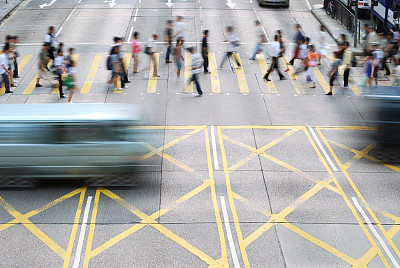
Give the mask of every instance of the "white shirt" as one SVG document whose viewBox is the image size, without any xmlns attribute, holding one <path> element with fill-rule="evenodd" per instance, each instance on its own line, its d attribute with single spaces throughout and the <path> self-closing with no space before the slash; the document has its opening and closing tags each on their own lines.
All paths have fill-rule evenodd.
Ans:
<svg viewBox="0 0 400 268">
<path fill-rule="evenodd" d="M 176 21 L 175 27 L 175 31 L 177 34 L 176 38 L 178 39 L 180 38 L 184 39 L 185 32 L 186 28 L 186 24 L 184 22 L 180 21 L 178 21 L 177 23 Z"/>
<path fill-rule="evenodd" d="M 196 68 L 197 69 L 193 69 L 192 72 L 193 74 L 197 74 L 201 72 L 202 70 L 201 68 L 203 63 L 203 59 L 201 55 L 198 53 L 192 55 L 192 68 Z"/>
<path fill-rule="evenodd" d="M 63 66 L 64 62 L 64 56 L 56 56 L 54 60 L 54 65 L 58 67 L 59 66 Z"/>
<path fill-rule="evenodd" d="M 374 57 L 374 61 L 375 65 L 378 65 L 379 61 L 384 58 L 384 53 L 382 49 L 376 49 L 373 53 Z"/>
<path fill-rule="evenodd" d="M 232 33 L 230 34 L 229 34 L 227 38 L 228 44 L 228 46 L 227 51 L 230 52 L 235 52 L 237 45 L 234 43 L 237 41 L 237 37 Z"/>
<path fill-rule="evenodd" d="M 9 59 L 7 54 L 6 53 L 2 53 L 0 56 L 0 74 L 2 74 L 6 73 L 6 70 L 4 70 L 3 66 L 7 69 L 9 69 Z"/>
<path fill-rule="evenodd" d="M 256 35 L 257 35 L 256 37 L 259 43 L 262 43 L 264 41 L 265 37 L 265 36 L 262 26 L 257 26 L 256 29 Z"/>
<path fill-rule="evenodd" d="M 280 48 L 280 43 L 279 41 L 275 41 L 271 44 L 270 49 L 270 56 L 273 57 L 278 57 L 280 52 L 281 46 Z"/>
<path fill-rule="evenodd" d="M 57 41 L 55 36 L 54 38 L 54 34 L 50 35 L 48 34 L 50 33 L 46 33 L 44 36 L 44 42 L 46 42 L 50 43 L 52 47 L 56 47 L 56 43 Z"/>
</svg>

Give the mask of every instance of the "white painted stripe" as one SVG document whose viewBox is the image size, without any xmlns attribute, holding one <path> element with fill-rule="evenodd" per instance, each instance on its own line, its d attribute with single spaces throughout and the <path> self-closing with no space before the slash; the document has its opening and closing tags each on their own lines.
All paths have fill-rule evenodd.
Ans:
<svg viewBox="0 0 400 268">
<path fill-rule="evenodd" d="M 135 20 L 136 22 L 138 13 L 139 9 L 139 6 L 136 10 L 134 18 L 134 22 Z"/>
<path fill-rule="evenodd" d="M 309 0 L 305 0 L 307 5 L 310 11 L 311 9 L 312 11 L 312 8 L 309 2 Z"/>
<path fill-rule="evenodd" d="M 58 31 L 57 30 L 56 37 L 57 37 L 62 30 L 64 28 L 61 26 Z"/>
<path fill-rule="evenodd" d="M 134 26 L 132 26 L 128 37 L 128 42 L 130 42 L 132 37 Z"/>
<path fill-rule="evenodd" d="M 214 160 L 214 166 L 215 170 L 219 170 L 219 165 L 217 152 L 216 145 L 215 133 L 215 129 L 214 125 L 211 125 L 211 133 L 212 145 Z"/>
<path fill-rule="evenodd" d="M 76 8 L 76 6 L 70 13 L 67 18 L 66 21 L 70 21 L 69 20 Z"/>
<path fill-rule="evenodd" d="M 338 170 L 324 148 L 321 143 L 311 126 L 308 126 L 309 129 L 317 144 L 320 149 L 323 153 L 328 162 L 334 171 L 338 171 Z"/>
<path fill-rule="evenodd" d="M 400 268 L 400 266 L 396 259 L 394 257 L 392 253 L 389 249 L 386 244 L 376 230 L 372 224 L 370 220 L 358 202 L 358 200 L 354 197 L 352 197 L 352 200 L 355 205 L 361 214 L 368 225 L 372 232 L 378 240 L 381 245 L 385 251 L 396 268 Z"/>
<path fill-rule="evenodd" d="M 236 250 L 234 243 L 231 229 L 227 211 L 225 202 L 225 198 L 226 197 L 222 196 L 219 198 L 221 199 L 221 203 L 224 221 L 228 239 L 229 244 L 234 266 L 236 268 L 240 267 L 240 266 Z"/>
<path fill-rule="evenodd" d="M 85 236 L 86 228 L 88 220 L 88 216 L 90 208 L 92 197 L 93 196 L 88 196 L 83 218 L 82 225 L 80 232 L 77 248 L 74 261 L 73 268 L 78 268 L 79 266 L 80 261 L 82 252 L 84 238 Z"/>
</svg>

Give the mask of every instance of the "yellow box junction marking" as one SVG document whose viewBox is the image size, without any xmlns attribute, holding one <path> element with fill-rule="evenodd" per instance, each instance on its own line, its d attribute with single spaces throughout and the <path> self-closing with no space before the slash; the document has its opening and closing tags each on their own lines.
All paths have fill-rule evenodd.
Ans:
<svg viewBox="0 0 400 268">
<path fill-rule="evenodd" d="M 72 251 L 76 236 L 80 218 L 82 210 L 82 207 L 87 188 L 88 187 L 84 186 L 77 189 L 60 197 L 53 201 L 48 203 L 41 207 L 37 209 L 31 211 L 23 215 L 13 208 L 11 204 L 7 203 L 6 200 L 0 197 L 0 206 L 12 216 L 14 217 L 14 219 L 4 224 L 0 225 L 0 232 L 5 230 L 20 223 L 52 250 L 62 259 L 64 260 L 63 268 L 69 267 L 69 263 L 71 258 Z M 78 194 L 79 194 L 79 201 L 77 209 L 75 215 L 74 222 L 70 236 L 68 244 L 67 250 L 64 249 L 42 231 L 32 222 L 28 219 L 40 213 L 65 201 Z"/>
<path fill-rule="evenodd" d="M 57 83 L 52 92 L 52 94 L 59 94 L 59 84 Z M 76 63 L 78 60 L 80 55 L 78 54 L 73 54 L 72 56 L 72 60 Z M 63 73 L 62 78 L 64 81 L 67 76 L 67 74 L 65 73 Z"/>
<path fill-rule="evenodd" d="M 133 205 L 128 203 L 124 200 L 109 190 L 102 187 L 97 188 L 95 195 L 87 246 L 84 260 L 83 267 L 88 267 L 91 259 L 146 226 L 150 226 L 199 258 L 212 267 L 229 267 L 228 263 L 226 246 L 223 228 L 217 200 L 213 175 L 211 156 L 211 151 L 209 142 L 207 126 L 194 126 L 188 127 L 176 126 L 163 126 L 153 127 L 138 127 L 138 129 L 182 129 L 191 130 L 190 132 L 170 142 L 159 148 L 155 148 L 148 144 L 142 144 L 151 151 L 142 158 L 147 159 L 155 155 L 158 155 L 175 164 L 187 171 L 192 172 L 202 180 L 202 184 L 176 200 L 169 205 L 150 215 L 145 214 Z M 210 189 L 218 230 L 221 247 L 221 258 L 216 260 L 205 253 L 171 231 L 159 223 L 157 219 L 182 203 L 202 192 L 207 189 Z M 95 249 L 92 248 L 94 239 L 96 221 L 99 202 L 101 193 L 119 204 L 141 219 L 141 222 L 132 226 L 128 229 L 120 234 L 115 236 Z M 203 130 L 205 136 L 207 159 L 207 163 L 209 171 L 209 178 L 204 178 L 204 175 L 198 173 L 193 169 L 185 165 L 176 164 L 181 162 L 166 154 L 163 151 Z"/>
<path fill-rule="evenodd" d="M 89 93 L 96 75 L 98 69 L 100 64 L 103 57 L 103 54 L 96 54 L 96 55 L 89 70 L 89 72 L 83 85 L 80 93 L 84 94 L 88 94 Z"/>
<path fill-rule="evenodd" d="M 355 192 L 359 198 L 364 204 L 368 211 L 391 246 L 398 257 L 400 258 L 400 252 L 398 248 L 394 243 L 392 239 L 388 234 L 386 230 L 385 230 L 377 217 L 375 213 L 371 208 L 348 173 L 347 170 L 351 165 L 357 162 L 360 158 L 365 158 L 387 167 L 400 173 L 400 168 L 390 165 L 386 164 L 383 162 L 373 157 L 368 154 L 370 150 L 374 148 L 375 144 L 371 144 L 364 148 L 363 150 L 359 151 L 346 146 L 339 143 L 334 143 L 342 148 L 354 153 L 356 155 L 352 159 L 343 165 L 332 148 L 330 144 L 325 137 L 322 132 L 320 128 L 316 128 L 323 141 L 332 155 Z"/>
<path fill-rule="evenodd" d="M 234 67 L 237 67 L 236 62 L 239 62 L 241 65 L 241 67 L 237 69 L 235 69 L 235 71 L 239 85 L 240 91 L 242 93 L 249 93 L 249 89 L 248 86 L 244 72 L 243 67 L 239 53 L 233 53 L 232 56 L 234 64 Z"/>
<path fill-rule="evenodd" d="M 157 78 L 159 77 L 155 77 L 153 76 L 154 68 L 154 64 L 152 60 L 151 61 L 149 71 L 149 77 L 148 84 L 147 93 L 156 93 L 157 83 Z M 157 66 L 159 69 L 159 53 L 154 53 L 155 55 L 155 61 L 157 62 Z M 158 69 L 157 72 L 158 74 Z"/>
<path fill-rule="evenodd" d="M 356 82 L 353 81 L 349 75 L 349 83 L 352 85 L 349 85 L 350 89 L 352 90 L 355 95 L 361 95 L 362 93 L 358 86 L 357 87 Z M 332 55 L 328 55 L 330 56 L 327 56 L 328 60 L 332 63 L 336 60 Z M 343 68 L 339 68 L 339 70 L 338 70 L 340 75 L 343 76 L 344 72 Z"/>
<path fill-rule="evenodd" d="M 366 254 L 369 259 L 372 254 L 378 254 L 385 266 L 390 267 L 384 255 L 364 225 L 363 222 L 349 200 L 312 139 L 306 128 L 302 126 L 284 127 L 280 128 L 291 130 L 266 145 L 262 149 L 257 149 L 239 142 L 234 143 L 250 150 L 252 154 L 230 167 L 228 167 L 227 159 L 224 144 L 224 140 L 233 141 L 233 139 L 228 137 L 222 133 L 222 129 L 243 129 L 247 126 L 241 126 L 237 127 L 233 126 L 219 126 L 217 129 L 219 138 L 226 181 L 227 190 L 239 243 L 240 248 L 245 267 L 250 267 L 250 263 L 247 254 L 246 247 L 253 242 L 272 227 L 277 224 L 281 224 L 287 228 L 313 243 L 354 266 L 358 266 L 365 262 L 365 258 L 356 260 L 341 252 L 330 245 L 314 237 L 286 221 L 286 217 L 298 207 L 324 188 L 331 190 L 341 195 L 345 202 L 352 212 L 358 223 L 371 243 L 372 247 Z M 330 179 L 320 180 L 310 179 L 315 182 L 314 187 L 309 190 L 299 198 L 278 214 L 274 214 L 262 208 L 257 209 L 258 211 L 269 218 L 269 220 L 246 238 L 244 239 L 242 234 L 239 220 L 234 203 L 234 198 L 242 202 L 247 202 L 247 200 L 236 194 L 232 190 L 229 174 L 234 170 L 254 158 L 253 154 L 262 156 L 297 173 L 295 168 L 267 154 L 264 152 L 288 136 L 299 130 L 303 131 L 321 161 L 328 172 Z M 270 126 L 248 126 L 246 128 L 269 129 L 278 129 L 280 127 Z M 329 185 L 333 181 L 336 187 Z"/>
<path fill-rule="evenodd" d="M 188 83 L 192 76 L 192 57 L 191 53 L 185 53 L 185 66 L 184 81 L 185 85 L 184 92 L 187 93 L 192 93 L 193 91 L 193 82 Z"/>
<path fill-rule="evenodd" d="M 267 72 L 268 70 L 268 66 L 266 62 L 265 58 L 263 54 L 257 54 L 258 63 L 259 63 L 262 75 L 264 76 Z M 278 93 L 278 92 L 274 83 L 271 77 L 271 81 L 265 81 L 267 85 L 270 94 L 271 93 Z"/>
<path fill-rule="evenodd" d="M 215 53 L 209 53 L 209 69 L 211 73 L 210 74 L 211 81 L 212 93 L 221 93 L 221 91 L 219 79 L 217 64 Z"/>
<path fill-rule="evenodd" d="M 305 92 L 297 75 L 294 70 L 293 66 L 285 64 L 287 63 L 285 62 L 289 62 L 289 61 L 286 55 L 285 58 L 285 60 L 282 59 L 284 65 L 286 69 L 289 68 L 288 75 L 297 94 L 305 94 Z"/>
</svg>

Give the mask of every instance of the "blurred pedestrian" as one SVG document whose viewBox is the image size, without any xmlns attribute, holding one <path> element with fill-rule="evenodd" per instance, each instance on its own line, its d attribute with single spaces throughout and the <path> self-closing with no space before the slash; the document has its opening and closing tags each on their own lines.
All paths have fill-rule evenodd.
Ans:
<svg viewBox="0 0 400 268">
<path fill-rule="evenodd" d="M 186 26 L 185 22 L 183 22 L 183 20 L 182 16 L 177 16 L 175 26 L 175 33 L 174 38 L 175 36 L 176 40 L 180 39 L 185 40 L 185 36 Z"/>
<path fill-rule="evenodd" d="M 372 82 L 375 77 L 377 72 L 375 64 L 373 55 L 371 52 L 367 52 L 367 53 L 364 60 L 365 66 L 365 76 L 368 84 L 370 88 L 371 91 L 372 89 Z M 363 84 L 362 86 L 364 86 Z"/>
<path fill-rule="evenodd" d="M 177 70 L 177 81 L 181 81 L 180 78 L 181 69 L 183 68 L 183 63 L 184 59 L 182 51 L 183 47 L 183 39 L 178 39 L 176 45 L 174 49 L 174 59 L 176 64 Z"/>
<path fill-rule="evenodd" d="M 112 79 L 114 86 L 114 90 L 117 91 L 123 90 L 125 87 L 125 85 L 122 72 L 123 72 L 122 68 L 122 64 L 119 56 L 120 50 L 119 51 L 119 46 L 113 46 L 111 50 L 110 55 L 108 61 L 110 61 L 111 68 L 112 72 Z M 120 78 L 121 87 L 118 87 L 118 78 Z"/>
<path fill-rule="evenodd" d="M 300 52 L 299 53 L 299 57 L 302 61 L 304 68 L 305 72 L 307 70 L 306 59 L 309 53 L 308 50 L 308 46 L 310 43 L 310 39 L 307 37 L 305 37 L 302 43 L 299 48 Z"/>
<path fill-rule="evenodd" d="M 332 95 L 333 93 L 333 84 L 337 77 L 338 73 L 338 69 L 341 63 L 341 59 L 339 59 L 339 52 L 335 51 L 337 52 L 334 52 L 334 56 L 335 60 L 332 65 L 332 68 L 330 74 L 330 79 L 329 83 L 330 87 L 330 91 L 325 95 Z"/>
<path fill-rule="evenodd" d="M 300 24 L 296 24 L 295 27 L 296 32 L 295 36 L 295 40 L 296 46 L 294 52 L 293 58 L 291 59 L 289 63 L 290 65 L 294 65 L 294 63 L 295 59 L 299 59 L 300 47 L 300 46 L 304 41 L 304 37 L 301 31 L 301 27 Z"/>
<path fill-rule="evenodd" d="M 198 53 L 195 53 L 195 49 L 193 47 L 191 47 L 187 49 L 192 55 L 192 75 L 188 82 L 189 85 L 192 82 L 194 82 L 196 86 L 197 93 L 196 96 L 202 96 L 203 94 L 202 90 L 201 89 L 199 80 L 198 75 L 201 71 L 202 66 L 203 62 L 202 56 Z"/>
<path fill-rule="evenodd" d="M 280 47 L 282 52 L 280 53 L 279 54 L 279 58 L 281 58 L 284 65 L 285 66 L 287 67 L 285 71 L 284 69 L 284 72 L 288 72 L 290 70 L 287 63 L 285 58 L 284 55 L 286 51 L 286 44 L 284 39 L 283 34 L 281 30 L 277 30 L 277 34 L 279 38 Z"/>
<path fill-rule="evenodd" d="M 118 37 L 114 37 L 114 42 L 113 46 L 117 46 L 119 47 L 119 51 L 118 56 L 119 54 L 119 59 L 121 62 L 121 66 L 122 70 L 121 75 L 122 73 L 122 79 L 123 79 L 125 84 L 127 83 L 131 83 L 131 81 L 129 81 L 127 73 L 127 70 L 125 70 L 125 66 L 123 61 L 124 59 L 124 54 L 127 50 L 124 45 L 124 41 L 122 38 Z"/>
<path fill-rule="evenodd" d="M 279 36 L 275 34 L 274 41 L 271 45 L 270 50 L 270 55 L 272 58 L 271 64 L 270 67 L 267 72 L 264 76 L 263 78 L 267 81 L 271 81 L 269 78 L 270 73 L 274 70 L 276 70 L 280 78 L 280 80 L 284 80 L 286 79 L 280 71 L 279 64 L 279 54 L 283 51 L 279 42 Z"/>
<path fill-rule="evenodd" d="M 168 20 L 167 23 L 167 27 L 165 31 L 165 39 L 167 46 L 167 48 L 165 60 L 166 63 L 172 63 L 171 59 L 170 61 L 170 56 L 172 49 L 172 42 L 174 34 L 173 33 L 173 22 L 172 20 Z"/>
<path fill-rule="evenodd" d="M 353 58 L 354 56 L 352 51 L 349 46 L 349 42 L 345 42 L 343 45 L 344 47 L 344 52 L 343 57 L 342 64 L 344 67 L 344 71 L 343 75 L 344 81 L 343 87 L 344 89 L 348 89 L 349 76 L 350 72 L 353 62 Z"/>
<path fill-rule="evenodd" d="M 226 59 L 229 59 L 230 56 L 232 56 L 233 60 L 236 64 L 237 65 L 233 67 L 236 68 L 234 69 L 241 68 L 241 65 L 238 59 L 237 60 L 236 49 L 239 44 L 239 40 L 233 31 L 233 27 L 232 26 L 228 26 L 227 28 L 226 26 L 226 32 L 227 38 L 222 42 L 228 42 L 227 47 L 227 52 L 223 58 L 220 64 L 220 68 L 221 70 Z"/>
<path fill-rule="evenodd" d="M 57 52 L 57 54 L 55 58 L 54 63 L 56 70 L 56 74 L 58 79 L 59 91 L 60 98 L 65 98 L 65 96 L 63 93 L 63 73 L 66 73 L 67 71 L 66 67 L 65 66 L 65 62 L 62 49 L 59 48 Z"/>
<path fill-rule="evenodd" d="M 209 60 L 208 58 L 209 54 L 208 47 L 208 42 L 209 30 L 204 30 L 203 34 L 202 45 L 202 52 L 204 72 L 205 74 L 209 74 L 210 73 L 208 69 L 209 64 Z"/>
<path fill-rule="evenodd" d="M 374 60 L 374 66 L 375 70 L 374 74 L 375 80 L 375 84 L 377 87 L 378 83 L 378 72 L 382 66 L 382 63 L 384 58 L 384 54 L 383 50 L 379 47 L 379 43 L 377 42 L 376 42 L 372 44 L 372 46 L 373 52 L 372 52 Z"/>
<path fill-rule="evenodd" d="M 393 72 L 394 78 L 392 82 L 392 86 L 400 86 L 400 58 L 396 56 L 393 61 L 394 61 L 395 66 Z"/>
<path fill-rule="evenodd" d="M 145 51 L 146 54 L 150 56 L 150 59 L 153 64 L 154 69 L 153 70 L 153 77 L 160 77 L 158 74 L 158 69 L 157 62 L 155 56 L 155 51 L 156 47 L 155 42 L 158 38 L 158 34 L 153 34 L 152 37 L 149 38 L 146 44 Z"/>
<path fill-rule="evenodd" d="M 139 55 L 141 48 L 138 42 L 139 40 L 139 33 L 137 32 L 134 33 L 134 38 L 131 45 L 132 47 L 132 58 L 134 59 L 133 72 L 134 73 L 138 73 Z"/>
<path fill-rule="evenodd" d="M 310 81 L 312 82 L 312 86 L 309 87 L 311 88 L 316 88 L 316 79 L 314 73 L 314 71 L 318 64 L 319 60 L 319 55 L 315 50 L 314 46 L 312 45 L 308 45 L 308 54 L 306 60 L 306 65 L 307 69 L 305 74 L 306 80 L 306 81 Z"/>
<path fill-rule="evenodd" d="M 39 68 L 37 80 L 36 85 L 36 87 L 41 87 L 43 86 L 39 83 L 41 78 L 42 79 L 49 81 L 52 85 L 54 78 L 54 77 L 48 68 L 49 61 L 51 60 L 50 55 L 50 43 L 46 42 L 43 46 L 39 54 Z"/>
<path fill-rule="evenodd" d="M 54 61 L 55 56 L 54 54 L 56 50 L 56 48 L 57 40 L 54 31 L 55 33 L 55 28 L 54 26 L 50 26 L 47 33 L 44 36 L 44 40 L 45 44 L 46 42 L 50 44 L 49 47 L 48 51 L 48 55 L 52 61 L 53 59 Z"/>
<path fill-rule="evenodd" d="M 19 36 L 14 36 L 14 67 L 14 73 L 13 78 L 20 78 L 19 76 L 18 63 L 18 59 L 20 55 L 19 54 L 17 48 L 17 44 L 19 41 Z M 14 81 L 16 82 L 15 79 Z"/>
<path fill-rule="evenodd" d="M 253 54 L 252 55 L 249 59 L 251 60 L 255 60 L 256 59 L 256 55 L 262 52 L 262 46 L 264 45 L 262 44 L 267 42 L 266 36 L 259 20 L 257 20 L 253 23 L 255 23 L 256 41 L 257 39 Z"/>
<path fill-rule="evenodd" d="M 322 58 L 327 56 L 328 44 L 327 44 L 325 27 L 322 25 L 320 25 L 319 42 L 319 46 L 318 50 L 319 56 L 319 60 L 318 65 L 322 64 L 320 62 Z"/>
<path fill-rule="evenodd" d="M 10 53 L 10 46 L 7 42 L 4 46 L 3 51 L 0 55 L 0 72 L 2 80 L 1 81 L 1 87 L 3 83 L 5 88 L 5 93 L 13 93 L 10 89 L 9 76 L 10 78 L 11 73 L 9 69 L 9 58 L 8 54 Z"/>
<path fill-rule="evenodd" d="M 9 70 L 11 71 L 11 75 L 9 77 L 10 85 L 11 87 L 15 87 L 17 86 L 13 83 L 16 82 L 18 82 L 14 80 L 15 64 L 15 58 L 16 48 L 14 40 L 14 36 L 10 36 L 8 42 L 10 46 L 9 53 L 8 52 L 9 60 Z"/>
<path fill-rule="evenodd" d="M 372 52 L 373 50 L 373 43 L 379 42 L 378 41 L 377 35 L 373 26 L 368 26 L 368 34 L 366 40 L 365 48 L 366 47 L 368 51 Z"/>
<path fill-rule="evenodd" d="M 77 89 L 76 84 L 76 66 L 74 61 L 70 61 L 67 66 L 68 70 L 68 75 L 66 79 L 65 83 L 69 92 L 68 99 L 68 103 L 72 103 L 72 97 L 76 89 Z"/>
<path fill-rule="evenodd" d="M 67 70 L 69 65 L 70 67 L 70 63 L 73 62 L 74 62 L 73 57 L 73 56 L 75 53 L 75 49 L 73 48 L 69 48 L 69 53 L 65 59 L 65 63 L 67 67 Z"/>
</svg>

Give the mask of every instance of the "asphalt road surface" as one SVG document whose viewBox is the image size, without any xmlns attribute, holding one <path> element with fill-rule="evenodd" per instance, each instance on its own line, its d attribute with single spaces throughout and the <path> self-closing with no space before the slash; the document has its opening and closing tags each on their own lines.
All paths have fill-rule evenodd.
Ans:
<svg viewBox="0 0 400 268">
<path fill-rule="evenodd" d="M 399 165 L 382 162 L 376 156 L 375 144 L 371 140 L 373 111 L 369 102 L 363 98 L 364 90 L 358 86 L 363 68 L 353 68 L 351 88 L 343 91 L 336 82 L 333 96 L 326 96 L 331 57 L 324 59 L 316 71 L 317 87 L 312 89 L 302 73 L 295 74 L 293 68 L 285 76 L 289 79 L 281 81 L 276 73 L 272 73 L 272 81 L 267 83 L 262 78 L 270 60 L 265 54 L 253 61 L 248 60 L 255 44 L 254 19 L 260 19 L 270 41 L 278 29 L 282 29 L 289 42 L 288 58 L 292 57 L 294 24 L 302 24 L 304 33 L 316 44 L 318 39 L 318 22 L 309 11 L 305 0 L 292 0 L 288 9 L 259 7 L 255 0 L 232 0 L 236 5 L 232 9 L 222 0 L 171 1 L 175 4 L 170 8 L 165 0 L 118 0 L 105 2 L 98 0 L 29 0 L 0 27 L 0 39 L 11 33 L 20 36 L 20 78 L 13 94 L 1 94 L 0 103 L 61 103 L 57 89 L 43 81 L 44 88 L 34 88 L 37 71 L 37 54 L 48 26 L 55 25 L 59 40 L 76 49 L 78 86 L 81 92 L 74 95 L 73 102 L 120 103 L 133 103 L 141 106 L 145 117 L 143 129 L 156 138 L 148 144 L 149 153 L 145 157 L 155 165 L 137 177 L 137 187 L 101 187 L 87 186 L 78 181 L 47 181 L 34 188 L 0 189 L 0 267 L 309 267 L 400 267 L 400 236 Z M 192 96 L 193 86 L 177 81 L 175 64 L 164 64 L 165 48 L 163 35 L 166 20 L 182 15 L 187 25 L 186 45 L 199 48 L 203 29 L 209 29 L 211 75 L 201 74 L 200 81 L 205 94 L 200 99 Z M 124 36 L 128 50 L 125 58 L 131 83 L 126 90 L 115 92 L 107 82 L 110 75 L 105 62 L 114 36 Z M 157 48 L 160 78 L 149 78 L 149 57 L 141 53 L 140 73 L 133 75 L 129 41 L 134 31 L 140 32 L 143 43 L 155 32 L 161 35 Z M 224 27 L 233 25 L 242 43 L 238 50 L 243 68 L 235 70 L 233 61 L 226 62 L 222 69 L 216 68 L 226 50 Z M 381 85 L 390 84 L 390 78 L 379 78 Z M 329 39 L 330 52 L 336 48 L 333 40 Z M 190 63 L 190 55 L 186 55 L 185 65 Z M 294 69 L 302 69 L 297 62 Z"/>
</svg>

